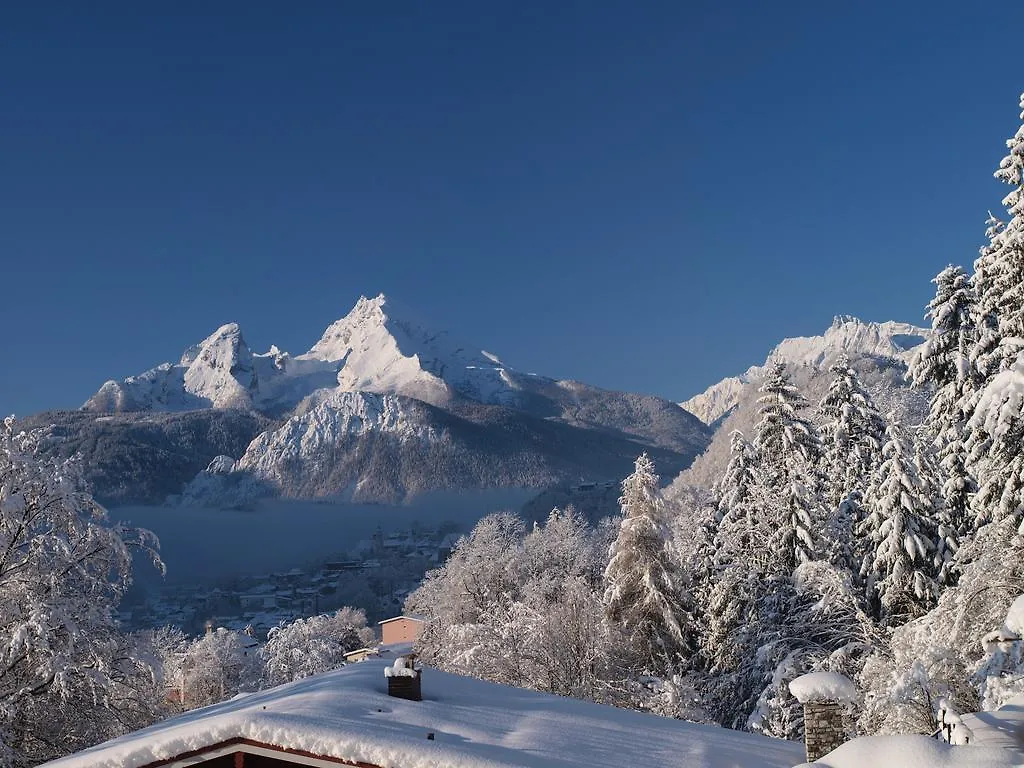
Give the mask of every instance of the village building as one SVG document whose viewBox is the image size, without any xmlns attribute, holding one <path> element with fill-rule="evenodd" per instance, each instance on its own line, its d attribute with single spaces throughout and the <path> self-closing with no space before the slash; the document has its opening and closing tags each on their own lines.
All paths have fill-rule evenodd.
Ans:
<svg viewBox="0 0 1024 768">
<path fill-rule="evenodd" d="M 368 658 L 375 657 L 380 655 L 380 650 L 377 648 L 360 648 L 355 650 L 344 653 L 343 657 L 346 663 L 353 663 L 362 661 Z"/>
<path fill-rule="evenodd" d="M 421 635 L 426 622 L 423 617 L 401 615 L 378 622 L 381 633 L 381 644 L 386 645 L 401 643 L 415 643 Z"/>
<path fill-rule="evenodd" d="M 389 696 L 385 670 L 395 659 L 371 659 L 336 670 L 190 712 L 47 764 L 47 768 L 274 768 L 357 766 L 363 768 L 479 768 L 541 768 L 620 768 L 625 765 L 715 768 L 748 764 L 754 755 L 760 768 L 790 768 L 804 757 L 801 744 L 660 717 L 448 674 L 429 668 L 421 669 L 422 701 Z"/>
</svg>

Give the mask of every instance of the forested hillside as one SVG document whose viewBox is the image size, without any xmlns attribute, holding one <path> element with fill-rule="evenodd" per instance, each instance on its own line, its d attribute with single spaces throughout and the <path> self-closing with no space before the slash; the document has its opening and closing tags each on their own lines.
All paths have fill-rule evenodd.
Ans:
<svg viewBox="0 0 1024 768">
<path fill-rule="evenodd" d="M 422 647 L 429 660 L 443 667 L 496 680 L 792 738 L 802 733 L 802 712 L 787 683 L 807 671 L 834 670 L 857 679 L 865 703 L 858 722 L 861 733 L 933 731 L 938 704 L 963 711 L 996 707 L 1024 688 L 1024 670 L 1011 628 L 1002 627 L 1008 608 L 1024 585 L 1024 125 L 1006 142 L 1009 150 L 995 174 L 1009 189 L 1002 203 L 1006 215 L 988 219 L 985 244 L 970 271 L 949 265 L 934 278 L 935 295 L 925 311 L 932 332 L 911 358 L 903 389 L 875 368 L 868 387 L 855 364 L 841 354 L 825 370 L 789 369 L 783 361 L 769 366 L 756 387 L 747 386 L 709 453 L 662 493 L 651 461 L 643 455 L 622 487 L 621 516 L 593 528 L 571 510 L 557 511 L 530 532 L 513 515 L 487 517 L 410 599 L 407 607 L 433 618 Z"/>
</svg>

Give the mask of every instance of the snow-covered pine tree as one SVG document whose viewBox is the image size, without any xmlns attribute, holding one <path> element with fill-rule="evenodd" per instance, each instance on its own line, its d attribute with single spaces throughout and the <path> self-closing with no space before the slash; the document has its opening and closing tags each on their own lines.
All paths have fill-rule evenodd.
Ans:
<svg viewBox="0 0 1024 768">
<path fill-rule="evenodd" d="M 1000 299 L 997 307 L 1003 370 L 1013 365 L 1024 346 L 1024 93 L 1020 100 L 1020 125 L 1014 135 L 1006 143 L 1009 152 L 1003 159 L 994 175 L 999 180 L 1009 185 L 1011 189 L 1002 201 L 1009 217 L 1006 225 L 997 237 L 997 258 L 1004 266 L 997 275 L 995 282 Z"/>
<path fill-rule="evenodd" d="M 717 487 L 719 505 L 720 519 L 725 520 L 731 516 L 739 517 L 733 512 L 746 501 L 751 487 L 756 481 L 756 457 L 751 446 L 740 430 L 733 430 L 730 434 L 730 458 L 724 474 Z"/>
<path fill-rule="evenodd" d="M 937 293 L 928 306 L 927 317 L 932 321 L 932 334 L 916 353 L 908 371 L 908 377 L 915 387 L 934 389 L 924 426 L 937 453 L 937 464 L 933 469 L 942 502 L 939 539 L 945 542 L 940 556 L 948 565 L 942 572 L 942 581 L 948 582 L 952 576 L 948 566 L 951 551 L 955 549 L 955 540 L 968 534 L 972 530 L 969 506 L 977 485 L 967 468 L 967 455 L 964 443 L 966 412 L 983 377 L 971 357 L 977 352 L 984 320 L 980 315 L 974 287 L 964 268 L 950 265 L 933 278 Z M 929 453 L 930 446 L 922 446 L 922 453 Z"/>
<path fill-rule="evenodd" d="M 824 478 L 825 499 L 830 508 L 835 509 L 841 501 L 853 492 L 866 490 L 866 481 L 881 461 L 881 451 L 885 438 L 885 421 L 845 355 L 841 355 L 829 369 L 833 376 L 826 394 L 819 403 L 818 409 L 822 422 L 821 433 L 823 448 L 821 467 Z"/>
<path fill-rule="evenodd" d="M 1006 141 L 1008 152 L 993 175 L 1012 188 L 1002 201 L 1009 216 L 1005 223 L 990 214 L 986 232 L 988 242 L 975 262 L 972 284 L 976 298 L 974 323 L 977 329 L 977 338 L 971 359 L 985 384 L 999 372 L 1011 366 L 1024 345 L 1024 183 L 1022 179 L 1024 163 L 1024 125 L 1020 125 L 1014 136 Z M 967 417 L 973 413 L 968 406 Z M 1024 96 L 1020 108 L 1024 110 Z"/>
<path fill-rule="evenodd" d="M 926 422 L 929 429 L 940 443 L 960 442 L 965 418 L 963 411 L 964 404 L 978 385 L 980 375 L 971 362 L 971 355 L 978 342 L 977 301 L 971 278 L 961 266 L 949 265 L 931 281 L 936 285 L 936 294 L 929 304 L 926 317 L 931 320 L 932 333 L 916 352 L 908 370 L 908 377 L 916 387 L 932 387 L 934 392 Z"/>
<path fill-rule="evenodd" d="M 668 546 L 669 536 L 653 463 L 645 453 L 636 459 L 634 472 L 623 481 L 620 502 L 623 518 L 618 537 L 612 545 L 604 577 L 605 589 L 603 602 L 607 619 L 614 626 L 620 627 L 632 640 L 633 645 L 642 647 L 650 664 L 649 672 L 662 675 L 674 669 L 691 652 L 690 621 L 682 602 L 675 566 Z"/>
<path fill-rule="evenodd" d="M 973 266 L 974 271 L 971 277 L 971 286 L 974 296 L 974 305 L 971 318 L 975 331 L 975 341 L 970 353 L 970 363 L 977 378 L 979 386 L 985 383 L 998 372 L 1001 362 L 1000 350 L 999 307 L 1001 301 L 1000 286 L 1005 265 L 1002 260 L 1002 236 L 1005 226 L 1004 222 L 990 213 L 986 221 L 986 245 L 981 248 Z M 972 397 L 967 394 L 961 408 L 967 419 L 972 412 Z"/>
<path fill-rule="evenodd" d="M 979 312 L 988 324 L 988 330 L 979 341 L 978 359 L 982 359 L 982 351 L 988 352 L 989 365 L 982 370 L 986 375 L 983 387 L 967 408 L 968 436 L 965 441 L 967 467 L 977 478 L 979 489 L 972 503 L 976 525 L 1020 516 L 1024 463 L 1021 440 L 1024 435 L 1024 410 L 1019 389 L 1023 379 L 1021 352 L 1024 348 L 1024 169 L 1024 124 L 1007 143 L 1008 151 L 994 176 L 1013 187 L 1002 201 L 1009 217 L 1005 225 L 989 227 L 990 243 L 974 266 Z"/>
<path fill-rule="evenodd" d="M 809 405 L 802 394 L 792 385 L 784 363 L 776 363 L 769 371 L 760 390 L 759 407 L 759 420 L 756 426 L 754 445 L 758 456 L 763 488 L 770 495 L 782 500 L 782 515 L 768 523 L 775 532 L 771 546 L 778 557 L 778 572 L 789 574 L 800 564 L 817 558 L 819 554 L 815 538 L 823 517 L 819 500 L 816 466 L 821 454 L 821 443 L 815 426 L 799 413 Z"/>
<path fill-rule="evenodd" d="M 742 541 L 749 538 L 755 523 L 752 496 L 753 490 L 759 481 L 756 455 L 751 445 L 740 430 L 734 430 L 730 435 L 730 458 L 724 474 L 716 487 L 718 525 L 716 533 L 716 558 L 720 564 L 725 564 L 726 558 L 735 553 L 736 547 L 743 548 Z M 723 539 L 732 539 L 728 544 Z"/>
<path fill-rule="evenodd" d="M 931 501 L 930 526 L 934 529 L 933 544 L 934 542 L 933 563 L 936 582 L 942 587 L 950 586 L 955 583 L 957 574 L 954 559 L 960 544 L 960 535 L 956 526 L 960 518 L 954 517 L 957 513 L 946 506 L 943 493 L 946 483 L 934 442 L 924 427 L 913 430 L 914 464 L 922 495 Z"/>
<path fill-rule="evenodd" d="M 932 519 L 932 501 L 917 469 L 914 447 L 898 421 L 891 417 L 887 429 L 887 441 L 883 449 L 883 460 L 865 497 L 866 515 L 857 532 L 868 540 L 870 549 L 862 567 L 868 598 L 878 616 L 892 627 L 922 615 L 933 606 L 938 595 L 934 564 L 936 527 Z"/>
<path fill-rule="evenodd" d="M 917 348 L 908 371 L 908 378 L 916 385 L 929 385 L 939 388 L 955 385 L 962 386 L 970 381 L 969 359 L 971 351 L 977 342 L 977 328 L 974 321 L 977 300 L 971 278 L 960 265 L 947 265 L 932 281 L 936 287 L 935 297 L 928 304 L 926 316 L 931 322 L 932 333 L 926 341 Z M 947 419 L 951 409 L 955 418 L 956 395 L 961 393 L 955 388 L 952 396 L 937 399 L 936 404 Z"/>
<path fill-rule="evenodd" d="M 969 425 L 971 433 L 966 445 L 979 478 L 979 488 L 973 499 L 976 528 L 991 522 L 1011 521 L 1013 525 L 1024 529 L 1022 514 L 1024 510 L 1024 354 L 1014 366 L 997 374 L 982 392 Z"/>
</svg>

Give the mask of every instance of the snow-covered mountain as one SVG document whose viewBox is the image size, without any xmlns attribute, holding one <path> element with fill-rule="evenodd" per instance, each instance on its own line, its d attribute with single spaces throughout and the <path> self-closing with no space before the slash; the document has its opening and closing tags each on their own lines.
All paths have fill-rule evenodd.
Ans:
<svg viewBox="0 0 1024 768">
<path fill-rule="evenodd" d="M 82 406 L 88 410 L 116 412 L 143 410 L 162 410 L 171 411 L 194 410 L 204 407 L 249 409 L 252 405 L 253 395 L 259 388 L 252 354 L 245 342 L 237 324 L 231 323 L 219 328 L 202 342 L 186 350 L 177 364 L 164 363 L 138 375 L 119 381 L 108 381 Z"/>
<path fill-rule="evenodd" d="M 929 330 L 901 322 L 889 321 L 879 323 L 864 321 L 848 315 L 835 316 L 831 326 L 822 335 L 784 339 L 770 353 L 762 366 L 755 365 L 739 376 L 728 377 L 709 387 L 703 392 L 678 404 L 709 425 L 716 426 L 736 407 L 742 390 L 747 383 L 760 380 L 766 368 L 775 362 L 784 362 L 791 366 L 826 367 L 842 353 L 852 357 L 872 357 L 897 360 L 908 364 L 916 347 L 927 338 Z"/>
<path fill-rule="evenodd" d="M 584 479 L 618 481 L 639 452 L 646 451 L 662 471 L 670 475 L 687 466 L 706 443 L 706 435 L 690 449 L 675 450 L 608 429 L 587 428 L 507 408 L 464 401 L 448 410 L 402 395 L 334 391 L 280 425 L 256 436 L 238 460 L 220 456 L 183 488 L 179 503 L 196 506 L 239 507 L 268 495 L 304 498 L 339 496 L 359 501 L 399 502 L 429 491 L 457 488 L 544 487 Z"/>
<path fill-rule="evenodd" d="M 374 298 L 361 297 L 349 314 L 330 325 L 309 351 L 294 357 L 274 347 L 260 355 L 250 351 L 236 322 L 224 325 L 203 341 L 185 351 L 178 363 L 163 363 L 143 373 L 118 381 L 107 381 L 82 407 L 87 410 L 106 412 L 195 410 L 205 408 L 253 410 L 271 414 L 286 412 L 316 390 L 336 387 L 342 390 L 400 394 L 441 405 L 458 396 L 484 403 L 513 404 L 517 387 L 505 365 L 494 355 L 456 342 L 445 332 L 431 332 L 407 310 L 396 309 L 395 303 L 382 294 Z"/>
<path fill-rule="evenodd" d="M 96 449 L 104 458 L 120 449 L 111 429 L 134 435 L 137 423 L 159 414 L 190 413 L 193 427 L 207 422 L 199 414 L 249 414 L 278 422 L 253 436 L 247 449 L 222 458 L 183 486 L 179 477 L 177 490 L 188 502 L 218 504 L 228 498 L 276 493 L 303 497 L 348 494 L 363 500 L 394 500 L 434 489 L 516 486 L 545 487 L 552 483 L 618 479 L 628 473 L 631 460 L 645 450 L 656 456 L 665 472 L 678 472 L 708 445 L 710 430 L 696 417 L 663 398 L 606 390 L 583 383 L 518 372 L 503 363 L 497 356 L 430 329 L 411 312 L 382 295 L 360 299 L 347 315 L 330 325 L 308 351 L 294 357 L 274 347 L 262 355 L 250 351 L 237 324 L 227 324 L 183 354 L 178 364 L 165 363 L 135 377 L 108 382 L 83 405 L 82 415 L 94 414 L 97 421 L 118 414 L 118 422 L 104 422 L 105 443 Z M 88 452 L 98 428 L 87 419 L 71 419 L 82 433 L 74 438 Z M 114 486 L 119 499 L 133 494 L 101 476 L 97 486 Z M 168 456 L 186 448 L 174 436 L 167 441 Z M 126 442 L 112 465 L 128 461 L 132 446 Z M 194 456 L 209 463 L 216 455 Z"/>
<path fill-rule="evenodd" d="M 320 339 L 301 359 L 338 364 L 337 383 L 343 390 L 381 392 L 403 394 L 428 402 L 445 404 L 454 394 L 482 403 L 509 403 L 513 398 L 504 364 L 494 355 L 459 344 L 445 332 L 432 332 L 416 321 L 411 311 L 396 307 L 394 300 L 379 295 L 372 299 L 361 297 L 350 313 L 327 328 Z"/>
<path fill-rule="evenodd" d="M 164 363 L 140 374 L 120 381 L 109 380 L 82 406 L 83 410 L 101 412 L 163 411 L 174 412 L 208 409 L 227 409 L 275 413 L 293 406 L 315 390 L 333 384 L 337 366 L 315 361 L 291 361 L 288 355 L 273 347 L 266 353 L 254 354 L 248 346 L 237 323 L 230 323 L 222 326 L 201 342 L 187 349 L 176 364 Z"/>
</svg>

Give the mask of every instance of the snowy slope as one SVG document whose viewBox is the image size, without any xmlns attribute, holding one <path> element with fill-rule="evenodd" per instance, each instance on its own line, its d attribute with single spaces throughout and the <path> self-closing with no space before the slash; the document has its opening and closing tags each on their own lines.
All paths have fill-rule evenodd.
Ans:
<svg viewBox="0 0 1024 768">
<path fill-rule="evenodd" d="M 425 492 L 452 488 L 465 489 L 508 487 L 541 488 L 560 482 L 579 482 L 580 477 L 616 481 L 626 474 L 639 452 L 647 451 L 662 470 L 671 475 L 688 465 L 703 445 L 680 451 L 640 442 L 628 434 L 585 428 L 501 407 L 464 402 L 449 411 L 406 396 L 332 390 L 311 400 L 281 426 L 256 436 L 237 462 L 221 456 L 185 486 L 177 503 L 194 506 L 247 507 L 262 497 L 312 498 L 339 497 L 358 501 L 403 502 Z"/>
<path fill-rule="evenodd" d="M 693 414 L 707 425 L 712 426 L 718 422 L 735 408 L 740 392 L 750 379 L 747 373 L 740 376 L 728 377 L 711 386 L 702 393 L 693 397 L 686 401 L 679 403 L 681 407 Z"/>
<path fill-rule="evenodd" d="M 109 380 L 83 406 L 83 410 L 103 412 L 162 411 L 184 411 L 210 409 L 256 410 L 271 413 L 290 407 L 317 388 L 331 384 L 336 369 L 330 365 L 290 361 L 288 355 L 273 347 L 266 354 L 254 354 L 245 342 L 240 327 L 234 322 L 219 328 L 203 341 L 187 349 L 177 364 L 164 363 L 141 374 L 119 381 Z"/>
<path fill-rule="evenodd" d="M 753 366 L 741 375 L 724 379 L 701 393 L 678 404 L 711 426 L 718 422 L 738 404 L 740 392 L 747 383 L 760 380 L 764 370 L 774 362 L 785 362 L 791 366 L 828 367 L 841 353 L 854 357 L 867 356 L 900 360 L 905 363 L 909 361 L 915 347 L 924 342 L 929 330 L 905 323 L 890 321 L 879 323 L 864 321 L 848 315 L 835 316 L 831 327 L 820 336 L 786 338 L 770 352 L 763 366 Z"/>
<path fill-rule="evenodd" d="M 190 712 L 47 765 L 53 768 L 133 768 L 240 737 L 272 747 L 300 750 L 315 756 L 404 768 L 577 768 L 618 768 L 623 765 L 684 766 L 691 768 L 787 768 L 803 760 L 803 745 L 709 726 L 704 726 L 486 682 L 425 669 L 422 680 L 424 701 L 412 702 L 387 696 L 383 660 L 369 660 L 335 671 Z"/>
<path fill-rule="evenodd" d="M 339 453 L 365 435 L 388 436 L 401 443 L 415 443 L 424 450 L 431 444 L 440 442 L 444 435 L 418 413 L 414 401 L 399 397 L 365 392 L 332 392 L 307 412 L 291 417 L 281 428 L 262 433 L 250 445 L 232 470 L 250 473 L 279 486 L 301 464 L 310 475 L 321 475 L 331 470 L 339 461 Z"/>
<path fill-rule="evenodd" d="M 296 359 L 339 364 L 338 386 L 347 391 L 365 391 L 403 394 L 432 403 L 445 403 L 454 393 L 484 403 L 506 403 L 515 398 L 505 374 L 505 367 L 496 356 L 457 343 L 445 332 L 432 332 L 415 320 L 408 310 L 397 308 L 394 301 L 381 294 L 372 299 L 361 297 L 350 313 L 327 328 L 320 340 L 305 354 Z"/>
</svg>

